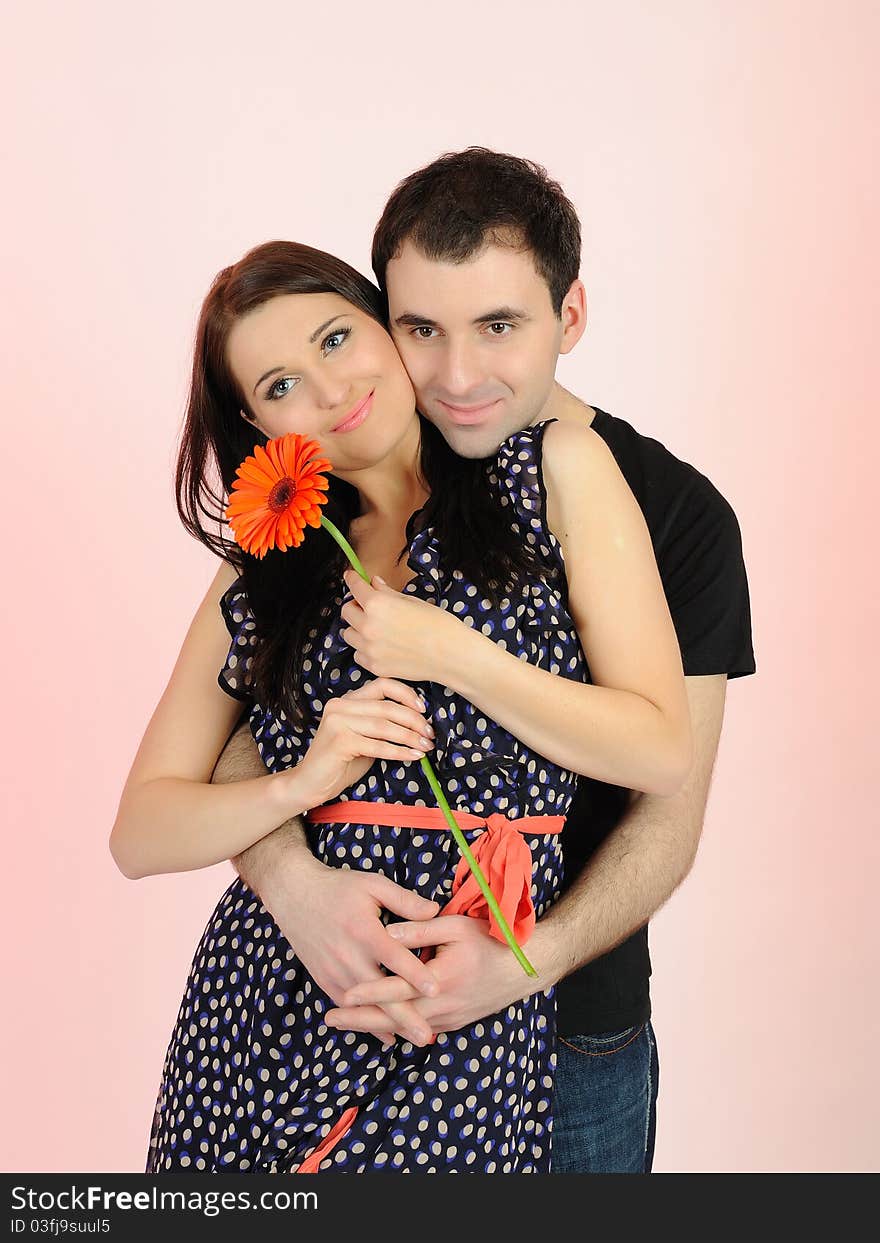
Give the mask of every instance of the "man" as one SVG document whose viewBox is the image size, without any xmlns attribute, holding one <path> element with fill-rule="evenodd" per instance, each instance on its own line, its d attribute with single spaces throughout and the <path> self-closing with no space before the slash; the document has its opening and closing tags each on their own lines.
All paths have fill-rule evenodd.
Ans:
<svg viewBox="0 0 880 1243">
<path fill-rule="evenodd" d="M 606 441 L 644 512 L 682 651 L 695 744 L 695 764 L 683 789 L 675 797 L 642 796 L 582 779 L 563 837 L 568 889 L 535 929 L 527 950 L 539 977 L 528 983 L 508 948 L 488 937 L 480 921 L 455 916 L 433 918 L 438 908 L 381 876 L 327 869 L 311 856 L 298 822 L 282 826 L 234 861 L 315 978 L 338 1005 L 326 1018 L 340 1027 L 426 1043 L 435 1032 L 454 1030 L 497 1011 L 529 992 L 558 985 L 558 1063 L 554 1107 L 553 1166 L 555 1172 L 648 1172 L 652 1165 L 659 1066 L 650 1015 L 647 921 L 688 874 L 697 849 L 721 727 L 728 679 L 753 672 L 748 593 L 736 516 L 707 479 L 623 422 L 578 400 L 555 381 L 556 360 L 575 346 L 586 325 L 585 292 L 579 277 L 580 227 L 573 206 L 541 168 L 515 157 L 475 148 L 442 157 L 404 180 L 389 200 L 374 236 L 373 267 L 388 304 L 389 327 L 414 386 L 420 408 L 459 454 L 487 458 L 514 432 L 549 417 L 587 422 Z M 214 780 L 242 779 L 264 770 L 248 733 L 241 729 L 223 755 Z M 429 979 L 415 954 L 427 946 L 435 950 Z M 403 919 L 387 929 L 379 917 L 384 907 Z"/>
</svg>

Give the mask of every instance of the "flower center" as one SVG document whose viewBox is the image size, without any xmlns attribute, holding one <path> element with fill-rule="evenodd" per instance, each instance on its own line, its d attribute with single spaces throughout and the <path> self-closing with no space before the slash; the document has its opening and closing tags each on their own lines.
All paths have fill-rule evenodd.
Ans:
<svg viewBox="0 0 880 1243">
<path fill-rule="evenodd" d="M 273 486 L 268 498 L 268 508 L 275 513 L 280 513 L 285 510 L 296 493 L 296 483 L 291 477 L 284 477 Z"/>
</svg>

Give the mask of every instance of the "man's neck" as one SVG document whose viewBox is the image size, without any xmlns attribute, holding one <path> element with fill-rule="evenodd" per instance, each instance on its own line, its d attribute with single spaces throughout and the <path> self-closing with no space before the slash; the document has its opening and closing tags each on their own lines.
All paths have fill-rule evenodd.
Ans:
<svg viewBox="0 0 880 1243">
<path fill-rule="evenodd" d="M 558 382 L 554 382 L 553 388 L 547 401 L 534 422 L 542 422 L 549 419 L 556 419 L 575 422 L 582 426 L 590 426 L 595 418 L 596 411 L 580 399 L 561 386 Z"/>
</svg>

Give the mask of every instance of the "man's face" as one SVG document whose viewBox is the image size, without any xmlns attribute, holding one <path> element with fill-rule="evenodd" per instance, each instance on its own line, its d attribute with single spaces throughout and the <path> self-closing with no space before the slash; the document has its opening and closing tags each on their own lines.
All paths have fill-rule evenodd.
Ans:
<svg viewBox="0 0 880 1243">
<path fill-rule="evenodd" d="M 552 393 L 558 355 L 572 347 L 584 328 L 581 322 L 572 340 L 564 303 L 561 320 L 554 312 L 547 282 L 538 274 L 530 251 L 490 244 L 464 263 L 430 260 L 408 241 L 386 268 L 390 331 L 416 392 L 418 406 L 458 454 L 470 458 L 488 457 L 513 433 L 540 420 Z"/>
</svg>

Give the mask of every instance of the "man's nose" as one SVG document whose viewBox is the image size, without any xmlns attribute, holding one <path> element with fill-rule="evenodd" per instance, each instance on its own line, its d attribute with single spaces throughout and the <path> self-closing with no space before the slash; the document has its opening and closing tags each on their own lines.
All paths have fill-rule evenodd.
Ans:
<svg viewBox="0 0 880 1243">
<path fill-rule="evenodd" d="M 438 379 L 440 387 L 444 389 L 449 397 L 464 400 L 481 385 L 483 377 L 479 362 L 478 352 L 469 342 L 455 342 L 450 340 L 443 354 Z"/>
</svg>

